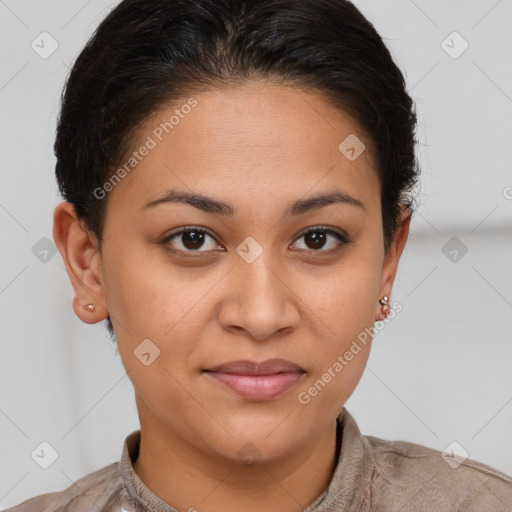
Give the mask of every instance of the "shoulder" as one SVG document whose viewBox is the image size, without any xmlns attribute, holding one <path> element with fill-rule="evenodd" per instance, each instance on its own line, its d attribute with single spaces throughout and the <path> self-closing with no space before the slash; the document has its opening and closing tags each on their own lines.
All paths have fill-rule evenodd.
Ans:
<svg viewBox="0 0 512 512">
<path fill-rule="evenodd" d="M 512 477 L 482 463 L 421 445 L 404 441 L 391 441 L 369 436 L 365 436 L 372 448 L 375 460 L 375 469 L 372 478 L 372 495 L 379 504 L 383 503 L 391 510 L 398 505 L 419 511 L 428 510 L 444 511 L 461 510 L 468 512 L 508 512 L 512 510 Z M 426 508 L 420 508 L 423 503 Z"/>
<path fill-rule="evenodd" d="M 102 507 L 116 499 L 122 488 L 122 482 L 119 471 L 119 462 L 115 462 L 81 478 L 62 491 L 43 494 L 29 499 L 7 510 L 6 512 L 61 512 L 72 510 L 77 512 L 103 509 Z"/>
</svg>

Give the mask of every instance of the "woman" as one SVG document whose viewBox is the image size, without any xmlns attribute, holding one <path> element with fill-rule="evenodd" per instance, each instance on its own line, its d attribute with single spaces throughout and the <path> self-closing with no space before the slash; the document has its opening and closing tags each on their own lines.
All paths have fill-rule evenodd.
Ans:
<svg viewBox="0 0 512 512">
<path fill-rule="evenodd" d="M 82 321 L 93 324 L 106 319 L 134 388 L 141 428 L 126 437 L 121 460 L 86 476 L 64 491 L 29 499 L 11 511 L 103 510 L 146 511 L 290 511 L 435 510 L 494 511 L 512 509 L 512 478 L 487 466 L 412 443 L 387 441 L 362 434 L 344 405 L 360 380 L 370 353 L 374 323 L 387 321 L 398 306 L 390 301 L 398 263 L 407 240 L 414 203 L 412 191 L 418 179 L 414 133 L 417 118 L 400 72 L 375 29 L 351 3 L 343 0 L 123 0 L 101 24 L 76 61 L 66 86 L 55 145 L 58 184 L 65 200 L 54 211 L 54 236 L 74 289 L 73 310 Z"/>
</svg>

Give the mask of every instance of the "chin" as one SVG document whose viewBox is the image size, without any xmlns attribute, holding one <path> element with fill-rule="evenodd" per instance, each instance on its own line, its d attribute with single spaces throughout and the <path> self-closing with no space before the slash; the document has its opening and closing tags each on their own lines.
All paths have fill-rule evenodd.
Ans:
<svg viewBox="0 0 512 512">
<path fill-rule="evenodd" d="M 280 416 L 279 421 L 272 423 L 272 427 L 268 425 L 254 426 L 252 428 L 242 427 L 238 428 L 232 424 L 230 431 L 233 437 L 228 440 L 230 447 L 228 456 L 233 460 L 238 461 L 243 464 L 250 465 L 261 464 L 275 462 L 286 456 L 301 445 L 304 439 L 304 434 L 297 430 L 297 426 L 291 423 L 286 427 L 283 425 L 279 426 L 283 418 Z"/>
</svg>

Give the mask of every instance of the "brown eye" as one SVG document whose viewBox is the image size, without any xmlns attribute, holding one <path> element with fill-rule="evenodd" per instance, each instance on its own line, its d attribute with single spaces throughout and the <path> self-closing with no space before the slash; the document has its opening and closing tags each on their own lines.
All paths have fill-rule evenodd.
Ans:
<svg viewBox="0 0 512 512">
<path fill-rule="evenodd" d="M 165 238 L 162 243 L 165 245 L 169 245 L 174 249 L 184 252 L 206 252 L 220 248 L 219 244 L 215 240 L 206 230 L 192 227 L 188 227 L 178 231 Z"/>
<path fill-rule="evenodd" d="M 193 231 L 189 231 L 181 234 L 181 239 L 184 246 L 188 249 L 193 250 L 201 248 L 204 242 L 205 236 L 205 232 Z"/>
<path fill-rule="evenodd" d="M 331 229 L 319 227 L 314 227 L 309 229 L 296 240 L 304 239 L 304 247 L 298 247 L 302 250 L 308 250 L 316 252 L 332 252 L 340 249 L 345 245 L 350 244 L 350 241 L 343 235 Z"/>
<path fill-rule="evenodd" d="M 327 240 L 327 236 L 326 236 L 325 232 L 315 231 L 316 232 L 311 232 L 304 235 L 304 239 L 307 246 L 311 249 L 321 249 L 325 244 Z"/>
</svg>

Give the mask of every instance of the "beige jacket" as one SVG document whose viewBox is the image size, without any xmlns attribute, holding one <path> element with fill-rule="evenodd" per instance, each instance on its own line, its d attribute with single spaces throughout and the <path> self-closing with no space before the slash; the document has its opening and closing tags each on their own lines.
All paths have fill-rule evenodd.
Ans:
<svg viewBox="0 0 512 512">
<path fill-rule="evenodd" d="M 463 461 L 444 455 L 439 451 L 424 446 L 402 441 L 389 441 L 362 434 L 353 418 L 344 407 L 338 419 L 338 433 L 341 437 L 341 448 L 333 476 L 327 489 L 305 508 L 303 512 L 459 512 L 512 512 L 512 478 L 486 465 L 467 459 Z M 63 491 L 46 494 L 29 499 L 6 512 L 176 512 L 175 508 L 159 499 L 140 479 L 134 471 L 132 464 L 138 456 L 140 430 L 136 430 L 127 436 L 124 442 L 121 460 L 83 477 Z M 242 502 L 239 510 L 244 509 Z"/>
</svg>

